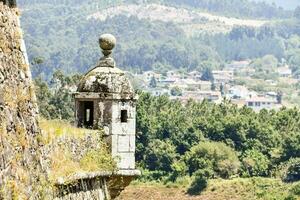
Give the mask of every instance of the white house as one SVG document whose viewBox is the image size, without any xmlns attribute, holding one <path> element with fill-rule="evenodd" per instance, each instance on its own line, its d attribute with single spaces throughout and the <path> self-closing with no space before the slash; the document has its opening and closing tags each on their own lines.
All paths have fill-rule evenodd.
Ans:
<svg viewBox="0 0 300 200">
<path fill-rule="evenodd" d="M 152 89 L 153 88 L 147 90 L 147 93 L 148 91 L 151 95 L 155 96 L 170 95 L 171 95 L 170 92 L 170 90 L 162 88 L 154 88 Z"/>
<path fill-rule="evenodd" d="M 234 77 L 234 73 L 233 71 L 229 71 L 221 70 L 223 71 L 217 70 L 213 70 L 212 73 L 214 78 L 214 82 L 216 85 L 225 84 L 230 82 L 233 81 Z"/>
<path fill-rule="evenodd" d="M 211 82 L 207 81 L 197 81 L 193 79 L 177 79 L 174 83 L 170 84 L 170 87 L 177 87 L 184 90 L 199 90 L 206 91 L 211 89 Z"/>
<path fill-rule="evenodd" d="M 167 79 L 176 79 L 174 80 L 178 79 L 182 79 L 183 77 L 179 72 L 175 71 L 168 71 L 167 74 Z"/>
<path fill-rule="evenodd" d="M 243 86 L 238 85 L 234 86 L 230 88 L 229 87 L 228 94 L 226 94 L 226 97 L 230 99 L 245 99 L 249 97 L 249 92 L 248 88 L 247 88 L 244 86 Z"/>
<path fill-rule="evenodd" d="M 202 73 L 198 71 L 191 71 L 193 72 L 189 72 L 188 75 L 188 79 L 192 79 L 197 81 L 201 79 Z"/>
<path fill-rule="evenodd" d="M 158 81 L 161 79 L 161 74 L 159 74 L 153 71 L 147 71 L 143 73 L 142 76 L 144 81 L 149 82 L 150 82 L 153 77 Z"/>
<path fill-rule="evenodd" d="M 234 61 L 229 64 L 226 65 L 225 68 L 232 71 L 243 69 L 249 67 L 250 63 L 250 61 L 249 60 L 245 60 L 243 61 Z"/>
<path fill-rule="evenodd" d="M 211 101 L 209 102 L 220 103 L 222 101 L 222 97 L 221 92 L 217 91 L 185 91 L 182 96 L 188 97 L 197 101 L 201 101 L 206 100 Z"/>
<path fill-rule="evenodd" d="M 197 82 L 199 90 L 204 91 L 206 91 L 211 90 L 212 84 L 210 81 L 199 81 Z"/>
<path fill-rule="evenodd" d="M 264 97 L 256 96 L 257 97 L 253 97 L 246 99 L 245 103 L 247 104 L 245 105 L 257 112 L 263 109 L 271 110 L 272 109 L 278 109 L 282 106 L 281 104 L 277 104 L 277 101 L 274 99 Z"/>
<path fill-rule="evenodd" d="M 193 100 L 197 102 L 201 102 L 204 100 L 206 100 L 210 102 L 217 103 L 221 103 L 222 99 L 221 97 L 221 93 L 220 92 L 210 91 L 196 91 L 198 92 L 192 91 L 185 91 L 182 96 L 171 96 L 170 99 L 174 100 L 178 100 L 184 104 L 186 104 L 189 100 Z"/>
<path fill-rule="evenodd" d="M 277 73 L 278 73 L 280 77 L 291 77 L 292 75 L 292 70 L 288 67 L 290 66 L 286 65 L 282 67 L 278 67 L 277 69 Z"/>
</svg>

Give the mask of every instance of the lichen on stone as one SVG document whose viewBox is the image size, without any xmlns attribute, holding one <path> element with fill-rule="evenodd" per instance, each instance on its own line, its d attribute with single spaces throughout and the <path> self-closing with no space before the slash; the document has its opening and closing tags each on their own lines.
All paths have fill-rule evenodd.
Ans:
<svg viewBox="0 0 300 200">
<path fill-rule="evenodd" d="M 22 32 L 19 26 L 18 9 L 14 7 L 15 1 L 5 1 L 5 4 L 0 0 L 0 95 L 0 158 L 0 199 L 41 199 L 42 190 L 46 189 L 41 189 L 39 180 L 45 179 L 44 174 L 42 171 L 39 158 L 40 152 L 40 146 L 37 141 L 38 134 L 40 134 L 37 119 L 38 109 L 33 97 L 32 88 L 32 83 L 31 78 L 26 74 L 30 74 L 29 68 L 26 62 L 26 57 L 21 49 L 22 39 Z"/>
</svg>

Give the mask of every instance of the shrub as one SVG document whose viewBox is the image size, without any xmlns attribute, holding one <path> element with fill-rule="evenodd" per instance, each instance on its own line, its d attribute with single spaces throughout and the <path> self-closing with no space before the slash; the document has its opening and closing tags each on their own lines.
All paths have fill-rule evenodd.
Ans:
<svg viewBox="0 0 300 200">
<path fill-rule="evenodd" d="M 295 195 L 300 196 L 300 182 L 298 183 L 294 186 L 292 187 L 291 192 L 292 193 Z"/>
<path fill-rule="evenodd" d="M 171 166 L 178 156 L 176 152 L 175 146 L 170 142 L 168 141 L 162 141 L 157 139 L 150 142 L 149 147 L 146 151 L 145 156 L 145 163 L 148 169 L 155 171 L 155 170 L 159 170 L 167 172 L 171 172 L 172 170 Z"/>
<path fill-rule="evenodd" d="M 179 161 L 177 162 L 172 164 L 172 173 L 170 177 L 169 176 L 169 181 L 175 182 L 177 179 L 178 178 L 185 176 L 187 171 L 187 167 L 185 163 L 183 161 Z"/>
<path fill-rule="evenodd" d="M 283 200 L 298 200 L 297 197 L 293 196 L 294 195 L 290 195 Z"/>
<path fill-rule="evenodd" d="M 168 174 L 166 172 L 157 170 L 156 171 L 152 171 L 145 169 L 142 171 L 142 175 L 139 177 L 139 181 L 144 182 L 158 182 L 162 181 L 162 182 L 166 180 L 168 178 L 166 178 Z"/>
<path fill-rule="evenodd" d="M 198 170 L 198 171 L 194 173 L 194 179 L 191 184 L 187 191 L 189 195 L 198 195 L 207 187 L 208 183 L 208 179 L 213 175 L 213 171 L 210 169 L 201 169 L 203 170 Z"/>
<path fill-rule="evenodd" d="M 253 149 L 254 150 L 247 150 L 244 154 L 242 159 L 243 167 L 243 175 L 246 176 L 267 176 L 270 162 L 268 158 L 263 154 L 257 150 Z"/>
<path fill-rule="evenodd" d="M 283 181 L 288 182 L 292 182 L 299 181 L 300 179 L 300 158 L 293 158 L 288 161 L 280 166 L 280 174 Z"/>
<path fill-rule="evenodd" d="M 237 156 L 235 151 L 231 148 L 223 143 L 217 142 L 202 142 L 197 145 L 193 147 L 189 153 L 188 152 L 185 158 L 187 166 L 189 166 L 189 171 L 191 175 L 196 171 L 200 169 L 211 169 L 216 173 L 214 174 L 223 178 L 228 178 L 233 175 L 238 173 L 239 167 L 240 167 L 240 163 Z"/>
</svg>

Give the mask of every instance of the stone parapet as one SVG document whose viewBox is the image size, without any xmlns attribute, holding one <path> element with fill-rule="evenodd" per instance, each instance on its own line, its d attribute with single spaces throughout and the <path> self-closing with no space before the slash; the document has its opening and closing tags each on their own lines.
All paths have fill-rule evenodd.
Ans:
<svg viewBox="0 0 300 200">
<path fill-rule="evenodd" d="M 76 199 L 83 199 L 106 200 L 115 199 L 130 183 L 133 179 L 141 175 L 141 172 L 138 170 L 118 170 L 120 171 L 112 172 L 106 171 L 87 173 L 79 173 L 72 176 L 66 179 L 62 179 L 58 180 L 56 184 L 57 192 L 55 200 Z"/>
</svg>

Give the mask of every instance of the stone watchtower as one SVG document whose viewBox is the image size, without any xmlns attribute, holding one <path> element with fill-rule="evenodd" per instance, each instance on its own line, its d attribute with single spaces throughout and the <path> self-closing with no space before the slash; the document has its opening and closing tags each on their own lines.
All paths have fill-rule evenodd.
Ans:
<svg viewBox="0 0 300 200">
<path fill-rule="evenodd" d="M 85 74 L 78 86 L 77 94 L 75 92 L 76 122 L 77 126 L 94 129 L 103 129 L 105 134 L 107 143 L 111 150 L 112 156 L 117 158 L 119 170 L 135 170 L 135 149 L 136 115 L 136 105 L 137 97 L 129 81 L 126 77 L 124 72 L 117 67 L 115 62 L 111 55 L 112 51 L 116 44 L 116 40 L 114 36 L 109 34 L 105 34 L 100 37 L 99 41 L 103 56 L 95 67 Z"/>
</svg>

